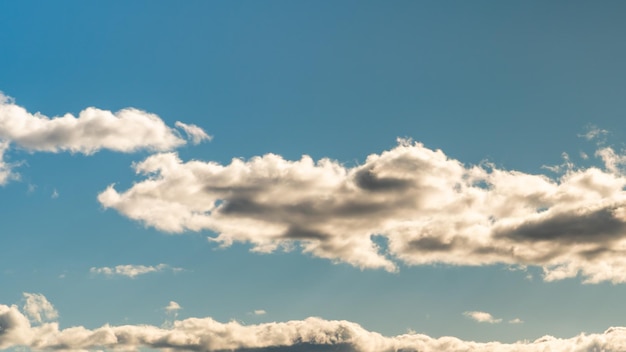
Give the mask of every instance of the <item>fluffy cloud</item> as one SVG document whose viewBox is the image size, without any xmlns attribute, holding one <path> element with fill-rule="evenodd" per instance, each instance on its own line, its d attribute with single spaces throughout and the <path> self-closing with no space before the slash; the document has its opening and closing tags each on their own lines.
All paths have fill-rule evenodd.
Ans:
<svg viewBox="0 0 626 352">
<path fill-rule="evenodd" d="M 170 313 L 174 313 L 178 311 L 183 308 L 175 301 L 170 301 L 168 305 L 164 308 L 166 312 Z"/>
<path fill-rule="evenodd" d="M 40 294 L 28 293 L 23 293 L 25 301 L 23 308 L 23 310 L 25 313 L 32 321 L 40 323 L 44 321 L 51 320 L 58 318 L 58 313 L 54 307 L 47 299 L 44 295 Z"/>
<path fill-rule="evenodd" d="M 401 140 L 398 146 L 388 151 L 368 156 L 363 165 L 348 167 L 329 159 L 313 160 L 307 156 L 295 161 L 288 161 L 277 155 L 269 154 L 247 160 L 234 159 L 227 166 L 213 162 L 181 161 L 175 153 L 157 153 L 134 166 L 137 172 L 147 177 L 121 193 L 111 185 L 97 197 L 104 208 L 112 208 L 124 215 L 166 232 L 176 232 L 209 230 L 218 234 L 210 239 L 226 247 L 234 242 L 252 242 L 255 251 L 265 252 L 300 247 L 304 252 L 337 262 L 345 262 L 361 268 L 382 268 L 394 272 L 399 261 L 409 265 L 425 265 L 439 263 L 476 266 L 493 264 L 530 265 L 543 267 L 545 281 L 558 280 L 582 275 L 587 283 L 606 281 L 626 282 L 626 179 L 618 167 L 622 159 L 609 149 L 600 154 L 606 163 L 606 167 L 575 168 L 572 164 L 558 177 L 504 170 L 487 163 L 469 166 L 448 157 L 440 150 L 431 150 L 418 143 Z M 387 248 L 384 252 L 372 239 L 374 235 L 386 238 Z"/>
<path fill-rule="evenodd" d="M 489 323 L 494 324 L 502 322 L 502 319 L 497 319 L 493 317 L 490 313 L 479 311 L 467 311 L 462 314 L 471 319 L 481 323 Z"/>
<path fill-rule="evenodd" d="M 90 268 L 90 272 L 94 274 L 102 274 L 108 276 L 123 276 L 133 278 L 137 277 L 137 276 L 155 272 L 161 272 L 165 270 L 170 269 L 176 272 L 183 269 L 177 268 L 172 268 L 166 264 L 159 264 L 155 266 L 133 265 L 120 265 L 113 267 L 94 267 Z"/>
<path fill-rule="evenodd" d="M 190 318 L 176 321 L 167 328 L 145 325 L 103 326 L 94 330 L 79 326 L 61 329 L 57 322 L 44 323 L 38 326 L 32 326 L 24 314 L 15 306 L 0 305 L 0 349 L 24 347 L 35 350 L 82 351 L 101 349 L 135 350 L 141 347 L 172 351 L 259 351 L 324 351 L 369 352 L 414 351 L 512 352 L 567 351 L 577 352 L 592 351 L 623 351 L 626 346 L 626 328 L 611 328 L 600 334 L 584 334 L 568 339 L 562 339 L 546 336 L 532 342 L 520 342 L 509 344 L 494 342 L 483 343 L 461 340 L 454 337 L 433 338 L 426 335 L 413 333 L 389 337 L 366 330 L 356 323 L 345 321 L 331 321 L 318 318 L 309 318 L 298 321 L 278 322 L 253 325 L 243 325 L 237 322 L 221 323 L 210 318 Z"/>
<path fill-rule="evenodd" d="M 167 126 L 158 116 L 137 109 L 129 108 L 115 112 L 89 107 L 79 113 L 77 117 L 69 113 L 62 116 L 51 118 L 39 113 L 31 113 L 0 92 L 0 185 L 6 183 L 12 175 L 10 166 L 3 162 L 2 156 L 11 143 L 29 151 L 82 153 L 88 155 L 103 149 L 127 153 L 142 149 L 156 151 L 164 151 L 171 150 L 186 143 L 178 131 Z M 211 138 L 200 127 L 177 122 L 176 126 L 183 130 L 195 145 Z"/>
</svg>

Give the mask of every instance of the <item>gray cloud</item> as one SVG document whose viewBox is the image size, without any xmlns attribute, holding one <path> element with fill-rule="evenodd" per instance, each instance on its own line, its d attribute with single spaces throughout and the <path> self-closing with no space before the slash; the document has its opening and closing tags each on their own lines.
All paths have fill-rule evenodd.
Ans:
<svg viewBox="0 0 626 352">
<path fill-rule="evenodd" d="M 319 318 L 249 325 L 243 325 L 237 322 L 221 323 L 209 318 L 191 318 L 175 321 L 167 328 L 148 325 L 127 325 L 115 326 L 107 325 L 94 329 L 77 326 L 61 330 L 57 322 L 47 322 L 33 327 L 17 306 L 0 305 L 0 349 L 17 348 L 21 347 L 33 350 L 88 351 L 105 349 L 124 350 L 134 350 L 145 348 L 173 351 L 197 351 L 210 352 L 227 351 L 246 352 L 317 351 L 372 352 L 413 351 L 514 352 L 565 351 L 581 352 L 602 350 L 606 352 L 621 351 L 626 343 L 626 328 L 617 327 L 611 328 L 600 334 L 583 334 L 567 339 L 545 336 L 532 342 L 520 342 L 512 343 L 464 341 L 454 337 L 433 338 L 422 334 L 412 333 L 388 337 L 366 330 L 356 323 L 346 321 L 326 320 Z M 513 323 L 522 322 L 514 319 Z"/>
<path fill-rule="evenodd" d="M 182 162 L 175 153 L 156 154 L 135 165 L 137 172 L 146 175 L 146 179 L 121 192 L 110 186 L 97 197 L 104 208 L 112 208 L 124 215 L 166 232 L 202 231 L 208 230 L 218 234 L 210 240 L 226 246 L 238 241 L 254 244 L 254 251 L 269 252 L 279 249 L 298 248 L 315 256 L 364 268 L 380 268 L 395 272 L 399 261 L 412 266 L 442 263 L 457 265 L 517 264 L 542 266 L 546 280 L 557 280 L 582 275 L 588 284 L 603 281 L 626 282 L 626 211 L 626 179 L 615 166 L 616 153 L 605 152 L 605 168 L 569 169 L 560 176 L 550 177 L 500 169 L 490 164 L 467 166 L 446 156 L 442 151 L 429 149 L 418 143 L 400 140 L 398 146 L 382 153 L 370 155 L 363 165 L 350 168 L 330 159 L 313 160 L 307 156 L 295 161 L 288 161 L 277 155 L 270 154 L 246 160 L 234 159 L 228 165 L 198 161 Z M 385 252 L 372 240 L 372 236 L 386 237 L 388 246 Z"/>
</svg>

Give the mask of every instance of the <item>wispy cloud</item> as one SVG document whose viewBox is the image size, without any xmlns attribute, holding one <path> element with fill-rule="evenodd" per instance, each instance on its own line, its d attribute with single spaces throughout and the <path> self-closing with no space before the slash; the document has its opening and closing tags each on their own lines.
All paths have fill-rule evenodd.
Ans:
<svg viewBox="0 0 626 352">
<path fill-rule="evenodd" d="M 180 268 L 173 268 L 166 264 L 159 264 L 155 266 L 135 265 L 120 265 L 113 267 L 92 267 L 90 270 L 91 273 L 96 274 L 100 274 L 108 276 L 122 276 L 132 278 L 142 275 L 150 273 L 161 272 L 168 270 L 176 272 L 183 270 Z"/>
<path fill-rule="evenodd" d="M 195 125 L 191 124 L 186 124 L 182 122 L 178 121 L 175 124 L 175 126 L 183 130 L 186 134 L 193 144 L 197 145 L 204 141 L 208 141 L 212 140 L 212 136 L 208 135 L 203 129 Z"/>
<path fill-rule="evenodd" d="M 467 311 L 463 313 L 463 315 L 471 319 L 481 323 L 487 323 L 494 324 L 502 322 L 502 319 L 498 318 L 494 318 L 490 313 L 479 311 Z"/>
<path fill-rule="evenodd" d="M 39 326 L 32 326 L 29 320 L 17 306 L 0 305 L 0 321 L 2 325 L 0 332 L 0 349 L 25 347 L 35 350 L 64 350 L 68 351 L 104 349 L 119 350 L 136 350 L 140 348 L 165 349 L 172 351 L 248 351 L 252 350 L 305 351 L 313 348 L 320 351 L 383 352 L 405 350 L 416 351 L 487 352 L 591 351 L 621 352 L 626 341 L 626 328 L 618 327 L 610 328 L 601 334 L 581 334 L 573 338 L 563 339 L 545 336 L 532 342 L 501 343 L 497 342 L 482 343 L 462 340 L 454 337 L 433 338 L 429 336 L 412 332 L 392 337 L 386 337 L 378 333 L 369 331 L 354 322 L 311 318 L 300 320 L 249 325 L 243 325 L 235 321 L 224 323 L 208 318 L 192 318 L 175 321 L 166 327 L 143 325 L 104 326 L 94 329 L 78 326 L 61 330 L 57 322 L 43 323 Z"/>
<path fill-rule="evenodd" d="M 369 155 L 363 165 L 350 168 L 330 159 L 315 161 L 307 155 L 296 161 L 288 161 L 277 155 L 269 154 L 246 160 L 234 159 L 230 164 L 196 161 L 182 162 L 176 153 L 156 154 L 135 165 L 136 172 L 150 176 L 121 193 L 112 186 L 99 194 L 98 199 L 105 208 L 112 208 L 124 215 L 166 232 L 176 232 L 209 230 L 219 234 L 210 240 L 227 247 L 234 242 L 251 242 L 255 251 L 264 252 L 292 248 L 295 241 L 305 253 L 362 268 L 381 268 L 395 272 L 398 261 L 410 265 L 441 263 L 461 265 L 507 264 L 543 267 L 545 281 L 576 277 L 580 272 L 586 283 L 626 281 L 626 177 L 618 167 L 624 157 L 609 149 L 599 154 L 606 167 L 570 168 L 555 177 L 501 169 L 489 163 L 467 166 L 443 153 L 406 140 L 400 140 L 398 146 L 382 153 Z M 388 247 L 385 252 L 371 240 L 373 234 L 387 238 Z"/>
<path fill-rule="evenodd" d="M 584 138 L 589 141 L 594 140 L 602 139 L 604 137 L 608 134 L 608 130 L 602 129 L 594 125 L 590 125 L 587 127 L 587 131 L 583 134 L 577 136 Z"/>
</svg>

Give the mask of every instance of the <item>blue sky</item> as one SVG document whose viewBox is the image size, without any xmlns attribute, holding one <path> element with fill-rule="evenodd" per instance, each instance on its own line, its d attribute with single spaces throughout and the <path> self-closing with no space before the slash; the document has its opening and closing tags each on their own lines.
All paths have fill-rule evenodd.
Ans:
<svg viewBox="0 0 626 352">
<path fill-rule="evenodd" d="M 68 1 L 58 4 L 25 1 L 0 4 L 0 91 L 8 98 L 1 100 L 0 133 L 6 177 L 1 188 L 0 305 L 17 307 L 33 328 L 58 321 L 60 328 L 150 324 L 167 330 L 175 319 L 210 318 L 222 323 L 236 321 L 248 327 L 319 317 L 325 322 L 344 320 L 389 337 L 408 333 L 480 342 L 534 340 L 545 335 L 568 338 L 584 333 L 591 337 L 623 324 L 626 266 L 620 260 L 626 233 L 624 203 L 626 52 L 623 2 L 376 1 L 124 2 L 97 3 Z M 89 107 L 97 108 L 91 123 L 62 126 L 53 121 L 68 113 L 77 118 Z M 59 315 L 38 320 L 29 310 L 43 313 L 48 300 Z M 0 349 L 30 344 L 4 336 L 0 335 Z M 43 300 L 29 302 L 24 293 L 40 294 Z M 172 300 L 182 308 L 165 310 Z M 154 173 L 136 173 L 143 165 Z"/>
</svg>

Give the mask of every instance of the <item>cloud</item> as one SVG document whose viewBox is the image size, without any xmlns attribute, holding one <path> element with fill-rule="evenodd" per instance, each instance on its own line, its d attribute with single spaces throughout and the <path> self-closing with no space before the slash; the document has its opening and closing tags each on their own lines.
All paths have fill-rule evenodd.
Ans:
<svg viewBox="0 0 626 352">
<path fill-rule="evenodd" d="M 587 127 L 587 132 L 584 134 L 578 136 L 584 138 L 590 141 L 595 139 L 599 139 L 606 136 L 609 132 L 594 125 L 591 125 Z"/>
<path fill-rule="evenodd" d="M 94 267 L 90 268 L 90 272 L 94 274 L 100 274 L 108 276 L 123 276 L 131 278 L 134 278 L 140 275 L 156 272 L 161 272 L 170 269 L 175 272 L 183 270 L 179 268 L 172 268 L 166 264 L 159 264 L 155 266 L 133 265 L 120 265 L 113 267 Z"/>
<path fill-rule="evenodd" d="M 467 311 L 463 313 L 463 315 L 478 322 L 483 323 L 487 323 L 494 324 L 502 322 L 502 319 L 497 319 L 493 317 L 490 313 L 479 311 Z"/>
<path fill-rule="evenodd" d="M 15 306 L 0 305 L 0 349 L 24 347 L 35 350 L 84 351 L 99 349 L 132 350 L 143 348 L 173 351 L 235 351 L 239 352 L 302 351 L 388 352 L 397 351 L 453 351 L 514 352 L 565 351 L 622 351 L 626 343 L 626 328 L 613 327 L 600 334 L 583 334 L 567 339 L 562 339 L 546 336 L 531 342 L 502 343 L 498 342 L 483 343 L 463 340 L 453 337 L 433 338 L 423 334 L 411 333 L 389 337 L 365 329 L 354 322 L 322 319 L 313 317 L 302 320 L 246 325 L 235 322 L 222 323 L 209 318 L 191 318 L 174 321 L 169 327 L 159 327 L 148 325 L 127 325 L 115 326 L 107 325 L 94 329 L 78 326 L 62 329 L 57 322 L 44 323 L 38 326 L 32 326 L 24 314 Z"/>
<path fill-rule="evenodd" d="M 509 324 L 522 324 L 523 322 L 524 321 L 518 318 L 515 318 L 508 321 Z"/>
<path fill-rule="evenodd" d="M 166 312 L 170 313 L 174 313 L 182 309 L 182 308 L 178 303 L 174 301 L 170 301 L 168 305 L 164 308 Z"/>
<path fill-rule="evenodd" d="M 50 118 L 40 113 L 30 113 L 23 107 L 16 104 L 14 100 L 0 92 L 0 185 L 6 184 L 9 180 L 17 178 L 17 174 L 11 171 L 13 166 L 3 161 L 3 156 L 10 146 L 14 145 L 31 152 L 66 152 L 90 155 L 103 149 L 125 153 L 135 152 L 139 150 L 160 151 L 172 150 L 186 143 L 177 130 L 167 126 L 157 115 L 129 107 L 116 112 L 89 107 L 80 112 L 77 117 L 69 113 L 64 115 Z M 198 126 L 177 122 L 176 126 L 184 131 L 194 145 L 211 138 Z"/>
<path fill-rule="evenodd" d="M 626 282 L 626 177 L 605 157 L 605 167 L 576 168 L 572 165 L 556 177 L 502 169 L 488 163 L 469 166 L 448 157 L 440 150 L 431 150 L 418 143 L 401 139 L 396 147 L 383 153 L 369 155 L 363 165 L 348 167 L 329 159 L 314 160 L 306 155 L 299 160 L 289 161 L 273 153 L 247 160 L 233 159 L 228 165 L 193 160 L 183 163 L 175 153 L 156 153 L 133 167 L 146 178 L 124 191 L 119 191 L 112 185 L 98 195 L 98 200 L 106 208 L 112 208 L 127 217 L 166 232 L 211 231 L 217 233 L 209 239 L 225 247 L 237 242 L 251 242 L 254 251 L 263 252 L 296 248 L 317 257 L 350 264 L 360 268 L 381 268 L 394 272 L 399 262 L 409 265 L 428 265 L 437 263 L 472 266 L 499 264 L 542 267 L 546 281 L 560 280 L 581 274 L 585 283 L 608 281 L 615 283 Z M 371 239 L 374 235 L 387 240 L 384 250 Z"/>
<path fill-rule="evenodd" d="M 191 141 L 195 145 L 199 144 L 204 141 L 208 141 L 212 140 L 212 136 L 208 135 L 203 129 L 195 125 L 191 124 L 187 124 L 177 121 L 175 124 L 175 126 L 183 130 Z"/>
<path fill-rule="evenodd" d="M 9 142 L 0 140 L 0 186 L 5 185 L 8 181 L 19 178 L 19 175 L 18 175 L 12 171 L 13 165 L 7 163 L 4 159 L 4 153 L 8 150 L 9 146 Z"/>
<path fill-rule="evenodd" d="M 30 293 L 23 293 L 25 301 L 23 308 L 23 310 L 30 320 L 35 322 L 40 323 L 58 318 L 58 313 L 54 307 L 47 299 L 44 295 L 40 294 Z"/>
<path fill-rule="evenodd" d="M 79 113 L 77 117 L 69 113 L 62 116 L 50 118 L 40 113 L 30 113 L 24 108 L 15 104 L 13 100 L 0 94 L 0 139 L 14 143 L 25 149 L 32 151 L 58 152 L 67 151 L 74 153 L 92 154 L 102 149 L 107 149 L 119 152 L 132 152 L 142 149 L 161 151 L 171 150 L 185 143 L 174 130 L 169 127 L 156 115 L 132 108 L 124 109 L 114 113 L 110 111 L 89 107 Z"/>
<path fill-rule="evenodd" d="M 266 311 L 261 309 L 257 310 L 254 310 L 253 313 L 255 315 L 265 315 L 266 313 Z"/>
</svg>

